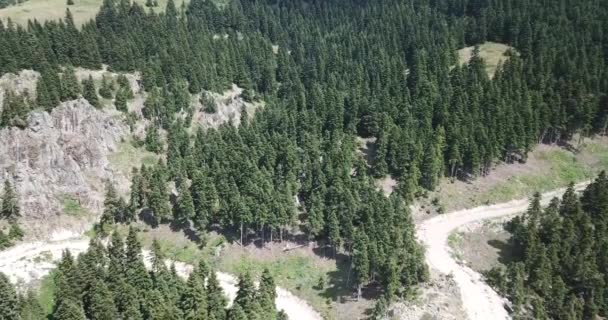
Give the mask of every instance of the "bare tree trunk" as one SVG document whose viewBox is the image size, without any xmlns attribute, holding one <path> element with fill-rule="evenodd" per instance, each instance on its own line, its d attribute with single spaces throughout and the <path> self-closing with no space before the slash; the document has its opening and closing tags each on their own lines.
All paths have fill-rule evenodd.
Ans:
<svg viewBox="0 0 608 320">
<path fill-rule="evenodd" d="M 361 297 L 362 293 L 362 287 L 360 283 L 357 287 L 357 301 L 359 301 Z"/>
<path fill-rule="evenodd" d="M 243 245 L 243 224 L 241 221 L 240 228 L 240 243 L 242 247 Z"/>
</svg>

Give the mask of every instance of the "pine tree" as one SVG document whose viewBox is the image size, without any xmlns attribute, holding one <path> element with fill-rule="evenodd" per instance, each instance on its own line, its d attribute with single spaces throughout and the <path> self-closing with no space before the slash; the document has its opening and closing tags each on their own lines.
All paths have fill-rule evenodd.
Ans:
<svg viewBox="0 0 608 320">
<path fill-rule="evenodd" d="M 113 320 L 118 318 L 118 314 L 116 307 L 114 303 L 112 294 L 105 284 L 101 281 L 97 281 L 88 293 L 90 296 L 88 303 L 88 308 L 85 310 L 89 317 L 89 318 L 99 320 Z"/>
<path fill-rule="evenodd" d="M 203 320 L 208 318 L 207 313 L 207 301 L 204 288 L 198 276 L 193 273 L 190 273 L 185 291 L 181 295 L 179 305 L 185 319 L 190 320 Z"/>
<path fill-rule="evenodd" d="M 224 295 L 221 287 L 218 282 L 216 274 L 212 270 L 209 274 L 207 281 L 207 288 L 206 286 L 207 297 L 208 313 L 210 318 L 220 319 L 224 319 L 226 315 L 226 311 L 225 310 L 227 303 L 226 299 Z"/>
<path fill-rule="evenodd" d="M 175 221 L 182 225 L 187 225 L 189 220 L 194 218 L 195 214 L 193 200 L 190 191 L 186 183 L 182 183 L 179 188 L 178 207 L 176 211 Z"/>
<path fill-rule="evenodd" d="M 99 89 L 99 95 L 104 98 L 107 99 L 112 99 L 113 97 L 113 89 L 114 91 L 113 85 L 113 81 L 112 79 L 108 79 L 104 74 L 102 77 L 102 81 L 101 85 Z"/>
<path fill-rule="evenodd" d="M 273 278 L 268 269 L 266 267 L 262 274 L 258 291 L 258 301 L 260 306 L 261 312 L 260 317 L 264 319 L 275 319 L 277 312 L 275 302 L 277 296 L 276 291 L 276 286 Z"/>
<path fill-rule="evenodd" d="M 53 319 L 70 320 L 86 320 L 84 312 L 81 306 L 76 302 L 70 299 L 65 300 L 61 300 L 57 308 L 52 316 Z"/>
<path fill-rule="evenodd" d="M 357 289 L 357 296 L 359 300 L 361 296 L 362 287 L 366 285 L 369 280 L 370 264 L 370 260 L 368 254 L 368 247 L 369 239 L 363 230 L 358 230 L 353 247 L 352 259 L 353 269 L 356 275 Z"/>
<path fill-rule="evenodd" d="M 248 320 L 248 318 L 247 314 L 242 306 L 238 304 L 234 304 L 232 308 L 228 311 L 228 314 L 227 319 L 230 320 Z"/>
<path fill-rule="evenodd" d="M 146 147 L 146 150 L 152 152 L 156 153 L 160 153 L 163 149 L 162 144 L 160 140 L 160 136 L 158 132 L 158 128 L 154 125 L 149 125 L 146 129 L 146 133 L 144 142 Z"/>
<path fill-rule="evenodd" d="M 83 96 L 90 104 L 96 108 L 101 108 L 101 104 L 99 100 L 93 79 L 91 75 L 89 75 L 88 79 L 83 80 L 82 83 L 83 92 Z"/>
<path fill-rule="evenodd" d="M 8 320 L 20 320 L 20 313 L 18 299 L 16 292 L 6 275 L 0 272 L 0 318 Z"/>
<path fill-rule="evenodd" d="M 239 289 L 234 300 L 234 304 L 240 306 L 249 316 L 254 310 L 254 305 L 256 302 L 256 291 L 251 276 L 248 272 L 244 272 L 239 278 L 239 283 L 238 285 Z"/>
<path fill-rule="evenodd" d="M 130 285 L 125 282 L 121 282 L 117 287 L 117 290 L 115 290 L 115 298 L 117 310 L 123 319 L 142 320 L 143 317 L 140 311 L 141 307 L 137 290 Z"/>
<path fill-rule="evenodd" d="M 77 99 L 80 95 L 82 90 L 76 76 L 74 68 L 71 66 L 65 67 L 65 69 L 61 78 L 61 100 L 64 101 Z"/>
<path fill-rule="evenodd" d="M 123 88 L 119 88 L 117 91 L 114 103 L 117 110 L 121 111 L 122 112 L 128 112 L 128 103 L 127 105 L 128 97 L 128 91 Z"/>
<path fill-rule="evenodd" d="M 1 208 L 0 215 L 1 218 L 6 219 L 10 221 L 15 221 L 21 217 L 20 208 L 18 202 L 17 195 L 11 184 L 9 180 L 4 180 L 4 192 L 2 198 Z"/>
<path fill-rule="evenodd" d="M 141 245 L 137 237 L 137 233 L 133 227 L 130 227 L 126 242 L 126 259 L 125 263 L 126 277 L 126 282 L 138 290 L 148 290 L 152 285 L 144 264 L 141 249 L 142 251 Z"/>
</svg>

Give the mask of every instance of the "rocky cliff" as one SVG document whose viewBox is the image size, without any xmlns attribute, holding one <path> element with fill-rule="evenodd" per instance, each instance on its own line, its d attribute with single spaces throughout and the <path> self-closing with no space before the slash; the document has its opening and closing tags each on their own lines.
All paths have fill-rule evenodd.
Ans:
<svg viewBox="0 0 608 320">
<path fill-rule="evenodd" d="M 19 194 L 26 228 L 36 230 L 43 234 L 52 227 L 74 227 L 83 226 L 102 210 L 105 179 L 119 179 L 109 166 L 108 155 L 114 151 L 121 140 L 128 132 L 128 127 L 115 112 L 95 109 L 84 98 L 63 103 L 51 112 L 32 112 L 28 119 L 28 127 L 23 130 L 15 128 L 5 128 L 0 131 L 0 180 L 9 179 L 14 183 Z M 66 219 L 57 219 L 62 214 Z"/>
</svg>

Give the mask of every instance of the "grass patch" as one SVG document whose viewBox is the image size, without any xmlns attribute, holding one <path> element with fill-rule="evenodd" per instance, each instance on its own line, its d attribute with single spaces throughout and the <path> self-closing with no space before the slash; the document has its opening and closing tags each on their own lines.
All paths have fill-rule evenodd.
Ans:
<svg viewBox="0 0 608 320">
<path fill-rule="evenodd" d="M 51 315 L 54 303 L 54 298 L 56 287 L 54 280 L 55 271 L 54 270 L 42 278 L 40 288 L 37 295 L 38 301 L 42 307 L 46 315 Z"/>
<path fill-rule="evenodd" d="M 480 53 L 480 57 L 484 60 L 486 67 L 486 71 L 489 76 L 493 77 L 499 64 L 505 61 L 508 57 L 506 54 L 509 49 L 513 48 L 504 44 L 492 42 L 487 42 L 479 45 Z M 458 51 L 459 64 L 464 64 L 469 62 L 473 54 L 474 46 L 470 46 L 459 50 Z"/>
<path fill-rule="evenodd" d="M 67 0 L 29 0 L 23 3 L 5 8 L 0 10 L 0 19 L 5 21 L 9 18 L 14 22 L 26 27 L 28 19 L 35 19 L 41 22 L 62 19 L 65 17 L 66 11 L 68 7 L 73 15 L 75 24 L 80 26 L 91 19 L 94 19 L 102 4 L 103 0 L 74 0 L 74 5 L 67 6 Z M 158 13 L 164 11 L 168 0 L 158 0 L 159 6 L 151 9 Z M 180 8 L 183 2 L 188 0 L 175 0 L 176 8 Z M 143 6 L 146 0 L 133 0 Z M 145 8 L 146 12 L 151 8 Z"/>
<path fill-rule="evenodd" d="M 571 182 L 575 183 L 593 179 L 601 170 L 608 170 L 608 139 L 604 138 L 588 139 L 578 147 L 578 151 L 574 152 L 554 146 L 540 146 L 530 154 L 529 163 L 512 165 L 502 164 L 486 177 L 480 177 L 468 183 L 457 181 L 451 184 L 446 178 L 439 189 L 430 196 L 438 198 L 440 203 L 449 211 L 497 203 L 530 196 L 535 192 L 543 192 L 553 190 L 567 186 Z"/>
<path fill-rule="evenodd" d="M 269 269 L 275 278 L 277 285 L 285 288 L 308 302 L 326 319 L 333 319 L 336 313 L 332 311 L 332 299 L 330 292 L 335 292 L 332 286 L 332 276 L 346 279 L 345 275 L 337 275 L 342 271 L 337 268 L 336 263 L 320 264 L 310 257 L 294 252 L 290 254 L 282 254 L 270 259 L 266 259 L 252 255 L 239 255 L 223 254 L 216 263 L 216 268 L 236 275 L 248 272 L 255 276 L 259 276 L 265 268 Z M 326 281 L 324 288 L 318 287 L 320 277 Z"/>
<path fill-rule="evenodd" d="M 569 152 L 564 150 L 553 150 L 540 153 L 538 158 L 546 163 L 546 167 L 550 173 L 543 173 L 520 176 L 516 176 L 504 182 L 489 189 L 480 196 L 482 202 L 493 203 L 516 198 L 535 192 L 542 192 L 559 188 L 573 182 L 581 181 L 593 178 L 595 170 L 578 160 L 576 156 Z"/>
<path fill-rule="evenodd" d="M 448 235 L 448 246 L 449 246 L 451 250 L 450 254 L 455 260 L 460 261 L 462 260 L 462 256 L 460 252 L 460 248 L 463 242 L 463 234 L 460 232 L 453 232 Z"/>
<path fill-rule="evenodd" d="M 49 251 L 44 251 L 39 255 L 34 258 L 33 261 L 37 263 L 45 262 L 49 262 L 52 261 L 52 253 Z"/>
<path fill-rule="evenodd" d="M 63 212 L 67 215 L 74 217 L 78 217 L 85 216 L 88 212 L 88 210 L 82 206 L 78 200 L 71 197 L 71 196 L 67 195 L 66 194 L 61 201 L 63 209 Z"/>
<path fill-rule="evenodd" d="M 147 166 L 151 166 L 157 163 L 159 156 L 140 147 L 135 147 L 131 139 L 126 139 L 118 144 L 117 150 L 108 157 L 111 167 L 120 172 L 125 176 L 129 177 L 133 168 L 139 168 L 143 163 Z"/>
</svg>

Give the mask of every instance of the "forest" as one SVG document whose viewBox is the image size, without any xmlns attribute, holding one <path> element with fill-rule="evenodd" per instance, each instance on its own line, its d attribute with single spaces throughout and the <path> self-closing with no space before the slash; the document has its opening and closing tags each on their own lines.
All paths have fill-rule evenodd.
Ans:
<svg viewBox="0 0 608 320">
<path fill-rule="evenodd" d="M 608 176 L 603 172 L 579 195 L 571 185 L 561 198 L 554 198 L 546 208 L 541 207 L 539 194 L 534 196 L 526 213 L 511 220 L 506 227 L 512 233 L 511 242 L 514 252 L 513 261 L 509 263 L 506 269 L 496 268 L 489 271 L 489 278 L 495 287 L 512 302 L 514 319 L 595 319 L 599 315 L 606 315 L 608 308 L 608 221 Z"/>
<path fill-rule="evenodd" d="M 74 258 L 69 251 L 65 251 L 62 258 L 52 276 L 56 286 L 53 298 L 53 310 L 48 318 L 34 293 L 18 294 L 4 274 L 0 273 L 0 318 L 8 320 L 79 320 L 92 319 L 105 320 L 128 319 L 134 320 L 143 319 L 230 320 L 258 319 L 263 320 L 286 320 L 286 315 L 281 311 L 277 312 L 274 302 L 276 298 L 275 283 L 268 270 L 263 271 L 257 289 L 250 274 L 244 273 L 239 279 L 237 296 L 231 307 L 226 309 L 228 305 L 215 273 L 204 261 L 200 261 L 185 282 L 178 274 L 173 263 L 169 268 L 157 242 L 153 242 L 150 271 L 147 270 L 142 253 L 142 247 L 135 229 L 130 228 L 126 240 L 114 232 L 107 248 L 98 240 L 92 240 L 88 251 Z"/>
<path fill-rule="evenodd" d="M 241 244 L 253 236 L 269 242 L 298 226 L 309 238 L 327 244 L 333 253 L 345 252 L 352 256 L 357 293 L 369 286 L 380 285 L 387 297 L 403 294 L 414 285 L 429 278 L 422 249 L 416 241 L 409 206 L 413 198 L 435 188 L 442 177 L 465 180 L 488 174 L 497 162 L 525 162 L 529 151 L 538 143 L 563 143 L 575 137 L 605 134 L 608 123 L 608 2 L 591 0 L 370 0 L 233 0 L 220 9 L 212 1 L 194 0 L 179 9 L 169 0 L 164 14 L 157 14 L 127 0 L 104 0 L 96 19 L 77 28 L 69 11 L 63 21 L 31 22 L 25 27 L 10 23 L 0 25 L 0 74 L 33 68 L 41 73 L 34 98 L 8 92 L 3 108 L 0 125 L 24 127 L 28 110 L 52 108 L 81 95 L 98 107 L 98 94 L 114 100 L 118 110 L 127 111 L 126 104 L 133 95 L 125 85 L 106 83 L 98 89 L 90 79 L 79 84 L 74 75 L 74 67 L 98 69 L 104 64 L 115 72 L 141 71 L 146 99 L 141 117 L 150 121 L 143 144 L 151 151 L 166 154 L 166 159 L 155 166 L 135 169 L 130 195 L 118 195 L 110 183 L 100 227 L 145 215 L 152 224 L 175 222 L 204 232 L 213 226 L 240 233 Z M 249 101 L 263 100 L 266 106 L 239 127 L 229 125 L 188 134 L 192 124 L 190 95 L 206 91 L 223 92 L 233 83 L 244 89 L 243 98 Z M 455 50 L 486 41 L 505 43 L 515 48 L 491 79 L 476 51 L 468 64 L 459 66 Z M 376 155 L 370 164 L 357 154 L 357 137 L 376 137 Z M 389 198 L 376 189 L 375 178 L 392 175 L 399 185 Z M 170 181 L 177 187 L 177 199 L 171 203 Z M 160 138 L 160 130 L 168 132 L 166 141 Z"/>
</svg>

